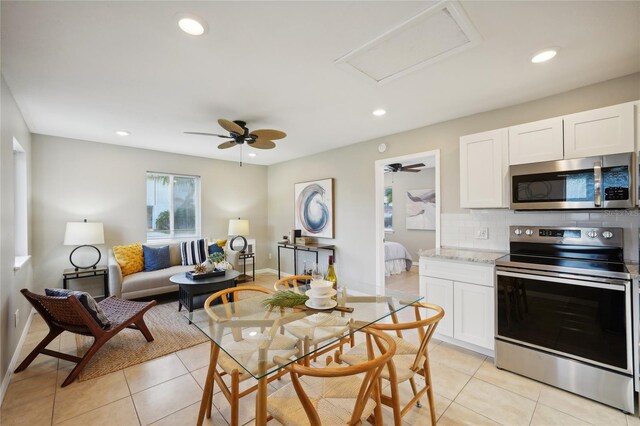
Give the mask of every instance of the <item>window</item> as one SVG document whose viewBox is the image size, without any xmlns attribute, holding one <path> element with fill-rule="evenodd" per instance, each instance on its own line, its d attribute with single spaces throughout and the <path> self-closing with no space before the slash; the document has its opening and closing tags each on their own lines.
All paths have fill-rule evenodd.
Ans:
<svg viewBox="0 0 640 426">
<path fill-rule="evenodd" d="M 392 191 L 392 187 L 385 187 L 384 192 L 384 230 L 389 232 L 393 232 L 393 214 Z"/>
<path fill-rule="evenodd" d="M 15 241 L 15 258 L 14 269 L 18 269 L 29 259 L 28 246 L 28 214 L 27 173 L 27 160 L 25 150 L 17 140 L 13 137 L 14 194 L 14 219 Z"/>
<path fill-rule="evenodd" d="M 196 176 L 178 175 L 163 173 L 147 172 L 147 207 L 146 211 L 147 223 L 147 239 L 168 239 L 192 237 L 200 236 L 200 177 Z"/>
</svg>

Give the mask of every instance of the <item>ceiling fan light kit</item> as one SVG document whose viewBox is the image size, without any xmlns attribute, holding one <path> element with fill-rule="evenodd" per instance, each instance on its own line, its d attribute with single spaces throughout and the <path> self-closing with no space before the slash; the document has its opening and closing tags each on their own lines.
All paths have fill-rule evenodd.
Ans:
<svg viewBox="0 0 640 426">
<path fill-rule="evenodd" d="M 261 149 L 274 149 L 276 146 L 273 140 L 283 139 L 288 135 L 284 132 L 279 130 L 269 129 L 259 129 L 251 132 L 247 127 L 245 121 L 239 120 L 230 120 L 221 118 L 217 120 L 219 125 L 224 129 L 229 132 L 229 135 L 224 135 L 200 132 L 183 132 L 186 134 L 209 136 L 214 136 L 233 140 L 221 143 L 218 147 L 220 149 L 228 149 L 240 144 L 241 149 L 244 143 L 252 148 Z M 241 150 L 240 165 L 242 167 L 242 152 Z"/>
</svg>

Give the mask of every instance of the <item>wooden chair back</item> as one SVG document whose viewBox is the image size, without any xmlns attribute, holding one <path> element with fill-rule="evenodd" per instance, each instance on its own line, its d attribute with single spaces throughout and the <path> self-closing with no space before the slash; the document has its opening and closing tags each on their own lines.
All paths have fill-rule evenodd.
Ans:
<svg viewBox="0 0 640 426">
<path fill-rule="evenodd" d="M 20 291 L 24 296 L 41 315 L 46 322 L 62 329 L 80 334 L 89 335 L 94 335 L 101 334 L 105 331 L 101 327 L 86 310 L 75 296 L 71 295 L 67 297 L 57 297 L 42 295 L 30 292 L 27 288 Z"/>
<path fill-rule="evenodd" d="M 423 359 L 427 356 L 427 348 L 439 322 L 443 317 L 445 313 L 443 308 L 437 305 L 425 303 L 427 302 L 418 301 L 411 304 L 414 310 L 415 317 L 415 321 L 399 323 L 396 315 L 392 316 L 394 322 L 389 324 L 385 323 L 376 323 L 371 325 L 372 328 L 383 331 L 395 331 L 398 337 L 402 338 L 402 331 L 417 329 L 420 338 L 420 342 L 418 352 L 411 369 L 415 371 L 420 370 Z M 420 310 L 432 311 L 436 313 L 423 318 Z"/>
<path fill-rule="evenodd" d="M 310 423 L 314 426 L 322 424 L 319 414 L 305 391 L 300 379 L 301 376 L 309 376 L 325 378 L 352 376 L 360 374 L 364 375 L 358 394 L 354 396 L 356 401 L 349 424 L 354 425 L 359 424 L 364 409 L 369 399 L 372 395 L 379 402 L 378 378 L 383 369 L 390 361 L 396 350 L 396 345 L 393 339 L 385 333 L 374 329 L 370 326 L 359 331 L 366 333 L 366 338 L 368 361 L 353 366 L 316 368 L 294 363 L 289 364 L 284 368 L 290 372 L 292 383 L 306 413 Z M 380 355 L 376 357 L 376 351 L 374 351 L 374 343 Z M 278 360 L 282 362 L 287 362 L 287 360 Z"/>
<path fill-rule="evenodd" d="M 275 291 L 286 290 L 297 290 L 298 286 L 298 281 L 308 281 L 312 280 L 312 277 L 308 275 L 297 275 L 285 277 L 279 280 L 274 283 L 274 287 Z"/>
</svg>

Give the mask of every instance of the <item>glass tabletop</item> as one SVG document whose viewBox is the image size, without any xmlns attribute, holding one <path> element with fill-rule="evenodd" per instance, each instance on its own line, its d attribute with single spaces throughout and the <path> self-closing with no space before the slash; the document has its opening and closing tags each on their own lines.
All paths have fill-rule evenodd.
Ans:
<svg viewBox="0 0 640 426">
<path fill-rule="evenodd" d="M 310 309 L 303 305 L 292 308 L 269 308 L 264 305 L 265 300 L 273 295 L 263 293 L 243 291 L 237 294 L 239 300 L 230 300 L 185 314 L 187 318 L 215 343 L 221 350 L 218 364 L 234 361 L 253 377 L 259 379 L 280 369 L 288 364 L 336 343 L 341 339 L 362 328 L 377 322 L 388 322 L 396 320 L 395 313 L 422 299 L 420 296 L 396 292 L 386 296 L 378 296 L 361 292 L 349 291 L 345 297 L 340 297 L 340 304 L 333 309 L 325 310 Z M 309 290 L 309 286 L 299 286 L 297 291 L 303 295 Z M 278 363 L 273 359 L 278 356 Z"/>
</svg>

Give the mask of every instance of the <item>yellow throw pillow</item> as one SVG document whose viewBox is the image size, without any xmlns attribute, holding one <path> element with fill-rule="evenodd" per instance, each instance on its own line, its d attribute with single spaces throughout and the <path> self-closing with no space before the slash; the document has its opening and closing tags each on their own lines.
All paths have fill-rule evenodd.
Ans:
<svg viewBox="0 0 640 426">
<path fill-rule="evenodd" d="M 225 240 L 218 240 L 216 243 L 219 247 L 224 248 L 227 242 L 226 238 Z"/>
<path fill-rule="evenodd" d="M 131 245 L 119 246 L 114 246 L 113 249 L 114 255 L 116 260 L 120 266 L 122 271 L 122 275 L 125 276 L 144 270 L 144 261 L 142 243 L 136 243 Z"/>
</svg>

